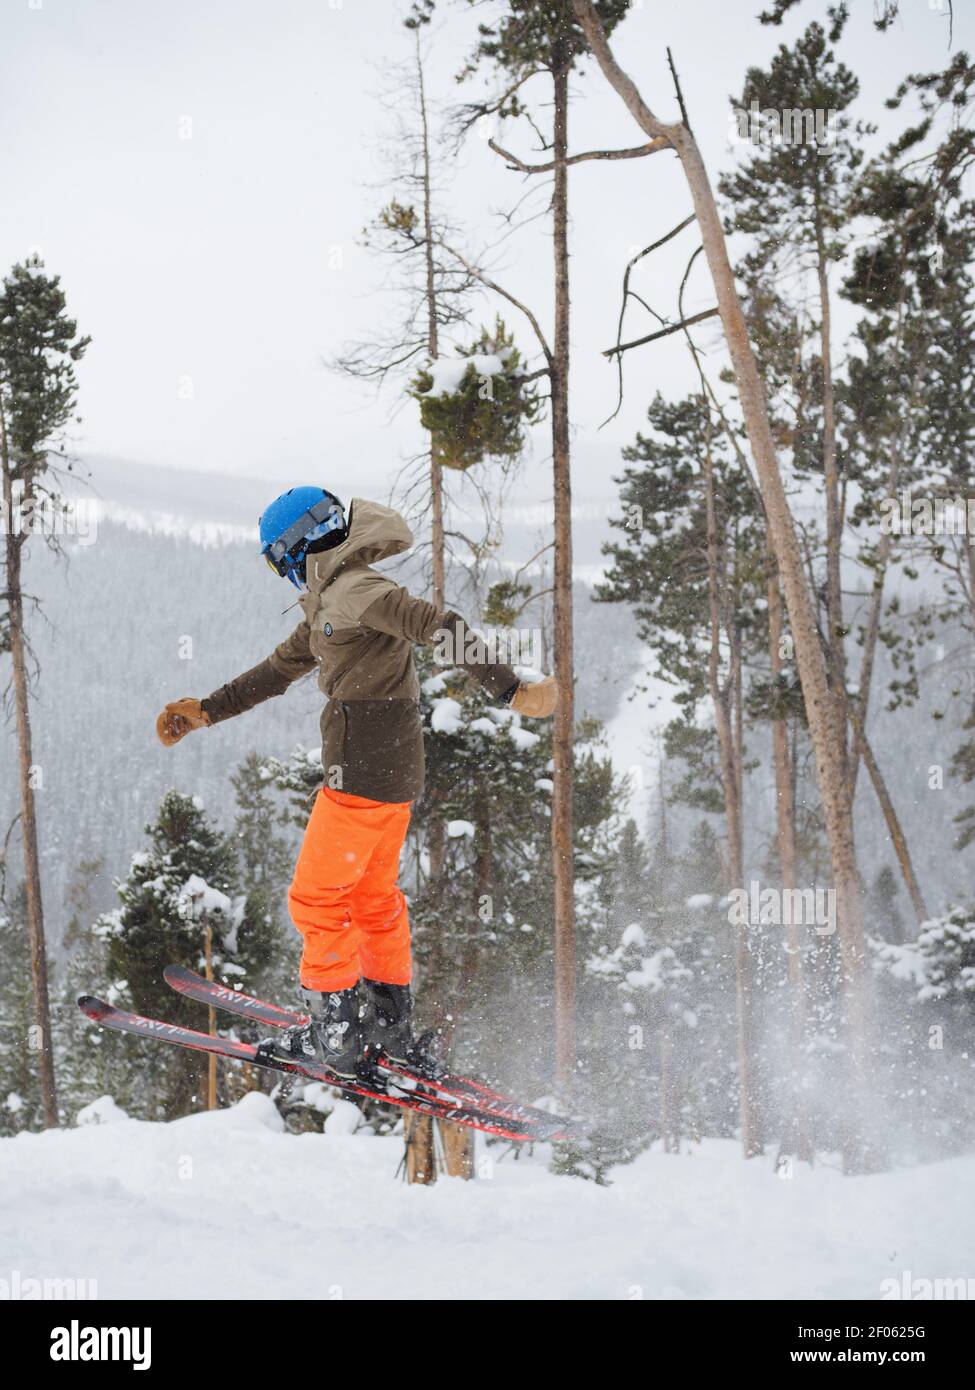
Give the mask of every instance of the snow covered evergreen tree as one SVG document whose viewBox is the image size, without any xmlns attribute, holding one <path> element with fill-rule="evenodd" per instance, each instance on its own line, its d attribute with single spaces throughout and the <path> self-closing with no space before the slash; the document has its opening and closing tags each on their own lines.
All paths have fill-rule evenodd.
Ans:
<svg viewBox="0 0 975 1390">
<path fill-rule="evenodd" d="M 294 996 L 299 938 L 287 915 L 286 901 L 298 843 L 297 826 L 282 798 L 275 772 L 269 761 L 252 752 L 230 778 L 236 795 L 237 813 L 231 838 L 237 852 L 240 888 L 245 895 L 244 917 L 250 922 L 262 923 L 269 943 L 266 962 L 258 966 L 250 984 L 255 991 L 273 999 L 291 1000 Z"/>
<path fill-rule="evenodd" d="M 26 892 L 21 883 L 6 906 L 0 901 L 0 1135 L 9 1135 L 24 1130 L 44 1128 L 44 1118 L 36 1060 L 30 1051 L 34 1014 L 30 983 L 29 952 L 26 924 Z"/>
<path fill-rule="evenodd" d="M 550 731 L 525 728 L 516 713 L 493 704 L 460 672 L 424 667 L 421 698 L 427 734 L 427 793 L 415 810 L 406 850 L 415 891 L 411 904 L 421 1003 L 428 1025 L 445 1026 L 455 1035 L 458 1065 L 473 1067 L 513 1084 L 523 1075 L 530 1083 L 549 1078 L 551 1061 L 552 882 L 549 799 L 552 787 Z M 605 867 L 614 831 L 619 782 L 595 724 L 580 726 L 576 754 L 578 910 L 584 920 L 599 876 Z M 426 876 L 428 823 L 434 813 L 447 825 L 447 861 L 439 892 Z"/>
<path fill-rule="evenodd" d="M 629 1159 L 659 1137 L 667 1149 L 679 1149 L 680 1140 L 708 1134 L 732 1135 L 736 1124 L 736 1064 L 733 936 L 722 894 L 719 843 L 711 826 L 701 821 L 681 854 L 658 843 L 652 858 L 630 822 L 599 891 L 603 912 L 587 936 L 588 953 L 581 995 L 587 1031 L 580 1089 L 586 1112 L 595 1122 L 590 1144 L 569 1149 L 561 1170 L 600 1178 L 610 1165 Z"/>
<path fill-rule="evenodd" d="M 197 1004 L 170 991 L 161 976 L 166 963 L 180 963 L 198 971 L 202 968 L 206 929 L 211 931 L 213 969 L 218 978 L 245 978 L 268 963 L 274 939 L 266 914 L 248 918 L 235 843 L 211 824 L 199 800 L 171 789 L 163 798 L 155 822 L 146 827 L 150 846 L 134 854 L 128 876 L 116 884 L 120 907 L 100 918 L 97 929 L 107 942 L 107 966 L 116 984 L 117 998 L 144 1014 L 205 1030 L 206 1016 Z M 201 1099 L 206 1062 L 189 1052 L 161 1052 L 158 1046 L 127 1039 L 133 1067 L 144 1063 L 144 1089 L 139 1101 L 145 1116 L 170 1118 L 189 1112 Z"/>
<path fill-rule="evenodd" d="M 410 392 L 419 403 L 421 423 L 437 439 L 442 466 L 463 472 L 486 459 L 509 463 L 520 456 L 525 446 L 525 432 L 540 413 L 541 401 L 534 388 L 525 386 L 525 370 L 513 336 L 498 315 L 493 329 L 482 328 L 475 342 L 457 351 L 456 357 L 442 357 L 423 366 L 411 383 Z"/>
<path fill-rule="evenodd" d="M 975 1138 L 970 1099 L 975 1078 L 975 903 L 958 904 L 924 924 L 914 940 L 903 943 L 874 940 L 872 945 L 889 1027 L 883 1046 L 884 1078 L 883 1100 L 898 1116 L 895 1151 L 905 1161 L 918 1161 L 936 1154 L 968 1148 Z"/>
</svg>

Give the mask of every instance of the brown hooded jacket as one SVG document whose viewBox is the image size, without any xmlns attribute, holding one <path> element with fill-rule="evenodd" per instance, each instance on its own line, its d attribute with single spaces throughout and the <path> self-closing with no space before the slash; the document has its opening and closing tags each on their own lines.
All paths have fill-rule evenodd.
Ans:
<svg viewBox="0 0 975 1390">
<path fill-rule="evenodd" d="M 450 664 L 470 670 L 493 697 L 510 696 L 519 680 L 510 666 L 485 660 L 484 647 L 456 612 L 441 612 L 369 566 L 408 549 L 414 541 L 408 526 L 394 510 L 374 502 L 355 498 L 350 508 L 348 537 L 338 546 L 306 557 L 307 591 L 300 600 L 305 619 L 268 658 L 201 701 L 211 725 L 241 713 L 266 699 L 283 693 L 290 684 L 319 666 L 319 686 L 328 699 L 321 721 L 325 782 L 335 790 L 385 802 L 410 802 L 422 792 L 424 773 L 423 735 L 418 703 L 419 687 L 412 656 L 413 644 L 441 645 Z"/>
</svg>

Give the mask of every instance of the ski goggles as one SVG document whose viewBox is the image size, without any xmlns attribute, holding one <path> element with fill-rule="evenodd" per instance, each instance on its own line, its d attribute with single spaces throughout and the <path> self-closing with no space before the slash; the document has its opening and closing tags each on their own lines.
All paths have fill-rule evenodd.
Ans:
<svg viewBox="0 0 975 1390">
<path fill-rule="evenodd" d="M 288 577 L 290 572 L 302 559 L 309 543 L 343 527 L 345 523 L 345 513 L 341 503 L 335 497 L 325 497 L 296 520 L 281 536 L 264 548 L 262 552 L 269 567 L 281 577 Z"/>
</svg>

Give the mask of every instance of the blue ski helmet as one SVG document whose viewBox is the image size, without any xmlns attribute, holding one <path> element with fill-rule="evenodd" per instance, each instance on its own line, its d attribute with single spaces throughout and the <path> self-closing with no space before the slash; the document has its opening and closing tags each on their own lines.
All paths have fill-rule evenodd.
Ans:
<svg viewBox="0 0 975 1390">
<path fill-rule="evenodd" d="M 346 528 L 345 511 L 339 499 L 320 487 L 304 486 L 290 489 L 275 499 L 260 516 L 259 532 L 263 555 L 271 568 L 300 588 L 305 584 L 305 558 L 310 544 L 323 537 Z"/>
</svg>

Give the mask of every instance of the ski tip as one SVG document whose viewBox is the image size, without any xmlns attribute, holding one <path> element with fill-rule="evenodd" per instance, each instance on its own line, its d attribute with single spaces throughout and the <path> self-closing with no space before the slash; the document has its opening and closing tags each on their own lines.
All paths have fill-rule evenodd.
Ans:
<svg viewBox="0 0 975 1390">
<path fill-rule="evenodd" d="M 168 964 L 163 971 L 163 978 L 167 983 L 171 983 L 175 981 L 184 981 L 189 978 L 193 978 L 193 972 L 189 971 L 186 967 L 176 964 Z"/>
<path fill-rule="evenodd" d="M 590 1134 L 590 1125 L 578 1123 L 563 1126 L 556 1134 L 551 1135 L 552 1142 L 577 1142 L 586 1140 Z"/>
<path fill-rule="evenodd" d="M 83 994 L 78 997 L 77 1002 L 79 1009 L 89 1017 L 95 1019 L 102 1017 L 112 1007 L 104 1001 L 95 996 Z"/>
</svg>

